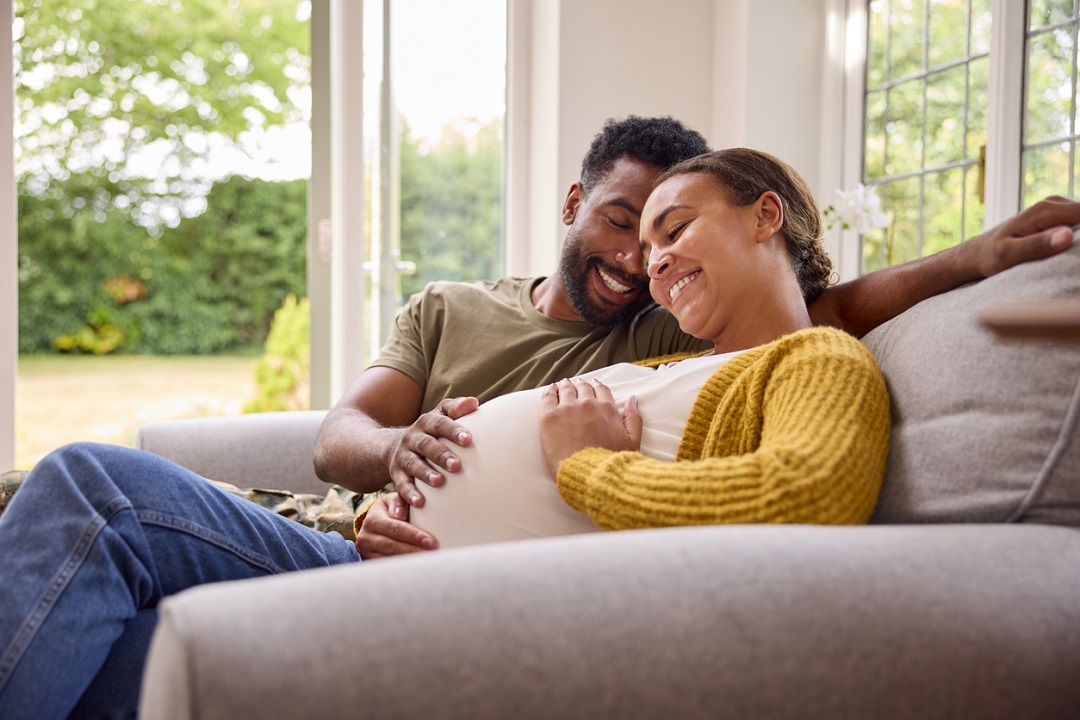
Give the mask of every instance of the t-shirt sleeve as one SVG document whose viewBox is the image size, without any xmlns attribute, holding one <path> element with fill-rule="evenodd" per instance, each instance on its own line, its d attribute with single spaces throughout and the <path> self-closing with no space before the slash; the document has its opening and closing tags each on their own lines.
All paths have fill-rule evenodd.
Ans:
<svg viewBox="0 0 1080 720">
<path fill-rule="evenodd" d="M 392 368 L 405 374 L 422 386 L 426 386 L 430 373 L 430 359 L 434 354 L 433 349 L 425 347 L 423 322 L 426 306 L 435 304 L 435 300 L 430 296 L 430 285 L 423 292 L 412 295 L 406 305 L 398 312 L 386 342 L 371 365 Z"/>
</svg>

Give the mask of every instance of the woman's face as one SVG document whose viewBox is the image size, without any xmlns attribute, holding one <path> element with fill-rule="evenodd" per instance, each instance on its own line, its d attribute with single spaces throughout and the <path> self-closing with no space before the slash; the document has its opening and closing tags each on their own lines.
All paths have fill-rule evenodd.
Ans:
<svg viewBox="0 0 1080 720">
<path fill-rule="evenodd" d="M 781 217 L 771 218 L 769 205 L 774 194 L 766 193 L 756 202 L 743 208 L 732 205 L 717 184 L 706 175 L 696 173 L 671 177 L 654 189 L 643 207 L 640 239 L 650 281 L 650 291 L 656 301 L 676 316 L 683 331 L 701 339 L 712 340 L 719 348 L 721 335 L 733 325 L 741 325 L 735 313 L 755 313 L 755 300 L 770 283 L 764 242 L 779 231 L 782 214 L 777 198 L 774 209 Z"/>
</svg>

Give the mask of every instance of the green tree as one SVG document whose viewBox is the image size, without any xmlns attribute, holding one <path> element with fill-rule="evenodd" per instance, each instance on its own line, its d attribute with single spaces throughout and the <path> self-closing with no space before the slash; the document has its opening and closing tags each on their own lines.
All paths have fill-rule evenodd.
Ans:
<svg viewBox="0 0 1080 720">
<path fill-rule="evenodd" d="M 306 295 L 306 220 L 307 182 L 302 180 L 280 183 L 233 177 L 216 185 L 208 196 L 206 210 L 198 216 L 184 220 L 177 228 L 165 231 L 161 238 L 161 246 L 166 256 L 170 284 L 175 294 L 168 306 L 178 313 L 187 311 L 182 294 L 190 292 L 187 301 L 212 305 L 227 314 L 233 345 L 261 344 L 266 337 L 274 313 L 288 295 Z M 170 322 L 161 331 L 170 332 Z"/>
<path fill-rule="evenodd" d="M 444 131 L 441 142 L 429 148 L 411 138 L 407 128 L 401 135 L 401 258 L 417 263 L 417 274 L 403 277 L 403 293 L 406 297 L 422 289 L 427 282 L 438 280 L 470 280 L 495 278 L 501 274 L 502 201 L 502 144 L 500 123 L 493 123 L 479 128 L 474 135 L 451 129 Z"/>
<path fill-rule="evenodd" d="M 275 184 L 238 178 L 214 184 L 204 167 L 215 149 L 257 150 L 259 134 L 281 124 L 305 120 L 309 68 L 308 0 L 15 0 L 16 133 L 19 210 L 20 352 L 79 350 L 94 352 L 206 353 L 263 342 L 273 312 L 289 293 L 304 294 L 306 182 Z M 147 171 L 147 152 L 158 161 Z"/>
<path fill-rule="evenodd" d="M 120 204 L 138 217 L 152 211 L 154 203 L 189 193 L 193 176 L 182 171 L 222 143 L 236 143 L 242 135 L 303 118 L 302 91 L 310 82 L 309 36 L 303 16 L 309 3 L 291 0 L 15 0 L 15 37 L 17 172 L 33 193 L 42 193 L 51 181 L 83 173 L 110 181 L 102 186 L 109 202 L 124 194 Z M 164 158 L 160 166 L 168 181 L 136 177 L 127 165 L 132 155 L 151 147 Z"/>
<path fill-rule="evenodd" d="M 78 174 L 66 180 L 55 182 L 45 194 L 34 196 L 21 187 L 18 196 L 19 265 L 18 276 L 19 308 L 19 352 L 46 352 L 55 350 L 55 342 L 60 336 L 75 334 L 88 324 L 92 315 L 103 321 L 101 310 L 112 307 L 113 303 L 103 283 L 106 279 L 120 275 L 143 277 L 144 271 L 146 229 L 134 224 L 129 215 L 101 199 L 101 187 L 96 178 Z"/>
</svg>

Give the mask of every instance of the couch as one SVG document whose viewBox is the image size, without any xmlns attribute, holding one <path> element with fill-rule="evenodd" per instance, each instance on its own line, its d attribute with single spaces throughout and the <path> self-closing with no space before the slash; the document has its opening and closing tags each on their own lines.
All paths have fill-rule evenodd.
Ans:
<svg viewBox="0 0 1080 720">
<path fill-rule="evenodd" d="M 887 475 L 872 523 L 863 527 L 727 526 L 604 533 L 463 548 L 279 577 L 196 588 L 164 601 L 144 677 L 141 710 L 145 718 L 325 717 L 420 718 L 1066 718 L 1080 715 L 1080 342 L 1001 338 L 979 323 L 980 314 L 999 305 L 1080 296 L 1080 246 L 1058 256 L 1029 264 L 923 302 L 863 338 L 884 369 L 893 401 L 894 424 Z M 320 412 L 153 424 L 144 428 L 138 444 L 234 484 L 318 488 L 309 460 Z"/>
</svg>

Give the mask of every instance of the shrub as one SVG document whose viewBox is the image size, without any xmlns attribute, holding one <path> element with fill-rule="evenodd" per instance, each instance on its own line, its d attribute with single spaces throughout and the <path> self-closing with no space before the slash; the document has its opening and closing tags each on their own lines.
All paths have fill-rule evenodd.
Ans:
<svg viewBox="0 0 1080 720">
<path fill-rule="evenodd" d="M 310 383 L 309 379 L 310 361 L 310 305 L 306 298 L 299 301 L 290 294 L 275 313 L 269 334 L 266 341 L 265 352 L 256 365 L 255 371 L 256 387 L 256 397 L 244 407 L 244 412 L 258 412 L 308 409 L 310 404 Z"/>
<path fill-rule="evenodd" d="M 23 353 L 67 351 L 108 352 L 113 350 L 149 354 L 207 354 L 259 344 L 266 338 L 273 314 L 288 294 L 304 296 L 306 285 L 306 181 L 279 183 L 235 177 L 215 185 L 208 194 L 206 211 L 156 235 L 132 221 L 130 211 L 111 204 L 107 181 L 88 175 L 55 182 L 39 195 L 19 187 L 19 351 Z"/>
</svg>

